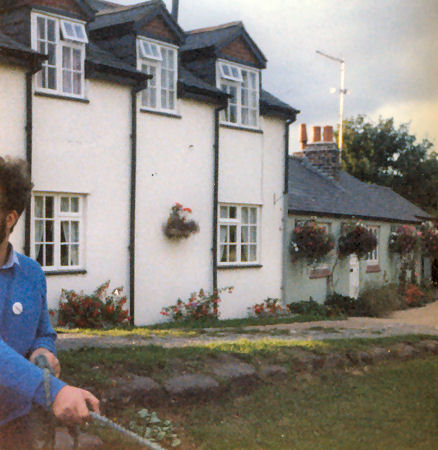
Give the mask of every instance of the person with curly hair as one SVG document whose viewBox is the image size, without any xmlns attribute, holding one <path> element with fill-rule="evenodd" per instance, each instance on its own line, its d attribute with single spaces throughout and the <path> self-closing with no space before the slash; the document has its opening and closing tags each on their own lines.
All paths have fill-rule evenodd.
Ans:
<svg viewBox="0 0 438 450">
<path fill-rule="evenodd" d="M 90 392 L 68 385 L 57 378 L 61 371 L 55 348 L 56 334 L 50 324 L 46 296 L 46 280 L 40 265 L 35 261 L 15 251 L 8 239 L 30 199 L 33 186 L 26 164 L 23 160 L 0 157 L 0 450 L 32 449 L 33 445 L 28 416 L 34 404 L 46 407 L 46 402 L 42 370 L 33 364 L 38 355 L 44 354 L 55 375 L 50 378 L 51 389 L 52 411 L 57 418 L 66 423 L 81 423 L 89 418 L 89 408 L 99 413 L 99 401 Z"/>
</svg>

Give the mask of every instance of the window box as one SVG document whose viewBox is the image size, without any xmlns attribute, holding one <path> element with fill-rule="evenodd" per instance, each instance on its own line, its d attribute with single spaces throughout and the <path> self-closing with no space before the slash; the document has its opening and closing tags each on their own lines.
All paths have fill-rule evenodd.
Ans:
<svg viewBox="0 0 438 450">
<path fill-rule="evenodd" d="M 378 264 L 368 264 L 366 267 L 366 273 L 377 273 L 381 271 L 380 265 Z"/>
<path fill-rule="evenodd" d="M 330 277 L 332 274 L 329 268 L 317 268 L 316 269 L 312 269 L 309 276 L 309 279 L 317 279 Z"/>
</svg>

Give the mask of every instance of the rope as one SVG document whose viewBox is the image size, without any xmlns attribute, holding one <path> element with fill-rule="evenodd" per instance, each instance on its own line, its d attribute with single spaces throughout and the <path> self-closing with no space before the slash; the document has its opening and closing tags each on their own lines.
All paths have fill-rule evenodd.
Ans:
<svg viewBox="0 0 438 450">
<path fill-rule="evenodd" d="M 161 446 L 127 429 L 105 417 L 90 410 L 89 416 L 101 425 L 106 426 L 136 441 L 142 445 L 153 450 L 165 450 Z M 35 360 L 35 364 L 44 371 L 44 385 L 46 405 L 49 412 L 52 405 L 51 398 L 51 388 L 50 377 L 52 372 L 45 355 L 39 355 Z M 55 443 L 56 421 L 55 416 L 51 415 L 48 428 L 49 437 L 46 449 L 53 450 Z M 78 439 L 79 435 L 77 426 L 69 427 L 69 431 L 74 440 L 74 449 L 78 449 Z"/>
<path fill-rule="evenodd" d="M 165 450 L 161 446 L 148 440 L 129 430 L 117 424 L 109 419 L 94 412 L 90 411 L 90 417 L 91 417 L 102 425 L 113 429 L 126 436 L 131 438 L 144 446 L 153 450 Z"/>
</svg>

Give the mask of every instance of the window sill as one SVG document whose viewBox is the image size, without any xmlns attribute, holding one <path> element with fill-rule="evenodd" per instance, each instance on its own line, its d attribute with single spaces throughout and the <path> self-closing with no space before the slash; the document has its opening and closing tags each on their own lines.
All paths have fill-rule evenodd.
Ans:
<svg viewBox="0 0 438 450">
<path fill-rule="evenodd" d="M 258 128 L 251 128 L 238 125 L 236 125 L 225 123 L 220 123 L 220 127 L 239 130 L 255 133 L 262 134 L 264 134 L 264 131 Z"/>
<path fill-rule="evenodd" d="M 79 275 L 83 275 L 87 274 L 87 271 L 83 269 L 78 269 L 76 270 L 58 270 L 48 271 L 44 270 L 45 276 L 58 276 Z"/>
<path fill-rule="evenodd" d="M 381 271 L 380 265 L 378 263 L 376 264 L 371 264 L 367 265 L 366 269 L 366 273 L 377 273 Z"/>
<path fill-rule="evenodd" d="M 64 95 L 59 94 L 55 94 L 43 92 L 35 91 L 34 94 L 36 96 L 44 97 L 48 98 L 52 98 L 61 100 L 65 100 L 78 102 L 85 103 L 90 103 L 90 100 L 86 99 L 87 98 L 72 97 Z"/>
<path fill-rule="evenodd" d="M 319 269 L 315 269 L 311 270 L 309 277 L 309 279 L 317 279 L 329 277 L 332 275 L 330 269 L 326 268 L 323 268 Z"/>
<path fill-rule="evenodd" d="M 234 264 L 230 264 L 226 265 L 218 265 L 217 269 L 227 269 L 225 270 L 232 269 L 238 269 L 257 268 L 261 268 L 264 266 L 261 264 L 240 264 L 232 265 Z"/>
<path fill-rule="evenodd" d="M 140 108 L 140 112 L 152 114 L 166 117 L 178 119 L 182 119 L 182 116 L 178 114 L 174 113 L 159 111 L 152 110 L 144 108 Z"/>
</svg>

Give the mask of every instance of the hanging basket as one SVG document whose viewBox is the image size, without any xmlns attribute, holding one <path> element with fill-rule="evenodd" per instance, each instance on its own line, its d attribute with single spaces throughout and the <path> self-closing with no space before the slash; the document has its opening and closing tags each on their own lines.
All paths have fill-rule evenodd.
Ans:
<svg viewBox="0 0 438 450">
<path fill-rule="evenodd" d="M 292 234 L 289 248 L 292 261 L 294 262 L 305 259 L 308 263 L 319 262 L 334 248 L 334 237 L 325 230 L 325 228 L 317 224 L 313 221 L 308 221 L 301 225 L 297 225 Z"/>
<path fill-rule="evenodd" d="M 359 258 L 363 258 L 377 247 L 377 239 L 374 233 L 359 223 L 355 224 L 351 224 L 344 226 L 343 232 L 338 242 L 338 254 L 340 258 L 344 258 L 352 254 L 356 254 Z"/>
<path fill-rule="evenodd" d="M 163 226 L 163 232 L 169 239 L 176 240 L 187 238 L 192 234 L 199 232 L 199 225 L 193 220 L 189 220 L 188 218 L 192 211 L 190 208 L 184 208 L 180 203 L 176 203 L 171 209 L 170 214 L 166 222 Z"/>
</svg>

